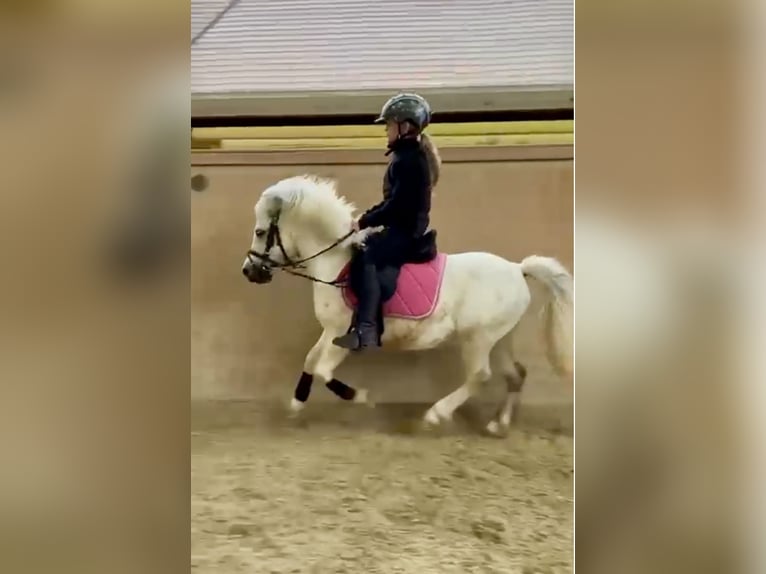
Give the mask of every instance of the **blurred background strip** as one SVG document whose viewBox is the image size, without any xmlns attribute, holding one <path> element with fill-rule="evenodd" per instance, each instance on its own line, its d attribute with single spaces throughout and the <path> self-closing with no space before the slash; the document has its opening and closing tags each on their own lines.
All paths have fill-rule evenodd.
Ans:
<svg viewBox="0 0 766 574">
<path fill-rule="evenodd" d="M 430 100 L 437 113 L 454 112 L 573 109 L 573 6 L 570 0 L 474 0 L 470 2 L 416 2 L 393 0 L 384 3 L 355 0 L 283 0 L 276 2 L 241 0 L 232 6 L 228 0 L 192 0 L 192 37 L 201 34 L 191 51 L 192 91 L 192 116 L 199 117 L 370 114 L 392 90 L 417 90 Z"/>
<path fill-rule="evenodd" d="M 380 126 L 335 125 L 331 126 L 289 126 L 193 128 L 192 133 L 192 147 L 196 150 L 336 149 L 386 149 L 385 137 Z M 477 147 L 523 145 L 573 145 L 573 120 L 560 121 L 435 124 L 428 129 L 439 147 Z"/>
</svg>

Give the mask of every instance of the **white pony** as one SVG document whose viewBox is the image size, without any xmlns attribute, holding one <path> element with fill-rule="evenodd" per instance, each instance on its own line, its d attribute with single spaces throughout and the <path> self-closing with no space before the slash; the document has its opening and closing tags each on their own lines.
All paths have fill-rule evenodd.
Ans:
<svg viewBox="0 0 766 574">
<path fill-rule="evenodd" d="M 508 431 L 526 375 L 526 369 L 514 359 L 511 342 L 514 329 L 529 306 L 532 297 L 525 278 L 533 277 L 547 287 L 552 297 L 544 309 L 544 328 L 548 359 L 560 374 L 572 374 L 572 339 L 573 279 L 556 259 L 531 255 L 518 264 L 489 253 L 474 252 L 448 255 L 438 302 L 431 316 L 420 320 L 386 318 L 383 349 L 422 350 L 453 342 L 459 347 L 465 370 L 463 384 L 430 407 L 423 417 L 427 425 L 437 425 L 450 420 L 455 410 L 474 394 L 495 368 L 505 378 L 508 392 L 495 418 L 485 427 L 490 434 L 503 435 Z M 367 403 L 367 391 L 354 389 L 334 379 L 334 372 L 350 352 L 331 344 L 334 338 L 346 332 L 352 315 L 335 280 L 350 261 L 353 243 L 361 238 L 350 235 L 354 206 L 337 195 L 334 181 L 309 176 L 299 176 L 282 180 L 265 190 L 255 205 L 255 227 L 251 247 L 241 270 L 251 282 L 269 283 L 274 269 L 283 269 L 315 280 L 314 303 L 315 314 L 324 331 L 305 359 L 304 370 L 290 408 L 295 414 L 304 407 L 314 377 L 318 377 L 341 398 Z"/>
</svg>

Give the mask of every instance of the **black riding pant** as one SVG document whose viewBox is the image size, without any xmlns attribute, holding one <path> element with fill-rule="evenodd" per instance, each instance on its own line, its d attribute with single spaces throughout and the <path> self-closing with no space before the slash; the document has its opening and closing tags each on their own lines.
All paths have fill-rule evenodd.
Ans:
<svg viewBox="0 0 766 574">
<path fill-rule="evenodd" d="M 368 238 L 363 252 L 357 255 L 358 259 L 355 263 L 358 267 L 359 286 L 355 289 L 358 301 L 357 314 L 357 324 L 369 326 L 377 322 L 378 313 L 382 298 L 380 272 L 384 267 L 387 271 L 398 270 L 405 263 L 412 245 L 412 240 L 405 235 L 392 230 L 388 229 Z"/>
</svg>

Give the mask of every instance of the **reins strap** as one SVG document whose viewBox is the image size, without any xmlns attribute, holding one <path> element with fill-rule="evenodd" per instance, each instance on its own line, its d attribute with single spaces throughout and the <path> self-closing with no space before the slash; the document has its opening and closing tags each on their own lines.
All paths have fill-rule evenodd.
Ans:
<svg viewBox="0 0 766 574">
<path fill-rule="evenodd" d="M 352 230 L 337 240 L 332 244 L 320 251 L 313 255 L 309 257 L 305 258 L 293 263 L 296 266 L 301 265 L 318 257 L 324 254 L 333 249 L 342 243 L 354 234 L 354 231 Z M 278 233 L 278 239 L 281 246 L 281 238 Z"/>
<path fill-rule="evenodd" d="M 345 280 L 338 281 L 338 280 L 329 281 L 325 281 L 306 274 L 301 273 L 293 270 L 289 268 L 281 268 L 281 270 L 295 276 L 304 278 L 316 283 L 318 283 L 339 288 L 345 286 L 348 282 Z"/>
</svg>

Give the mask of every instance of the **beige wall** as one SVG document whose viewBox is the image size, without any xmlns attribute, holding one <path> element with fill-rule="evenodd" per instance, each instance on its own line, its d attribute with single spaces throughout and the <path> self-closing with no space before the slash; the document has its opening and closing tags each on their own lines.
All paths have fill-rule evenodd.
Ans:
<svg viewBox="0 0 766 574">
<path fill-rule="evenodd" d="M 378 200 L 384 165 L 335 165 L 330 151 L 325 165 L 196 166 L 194 173 L 203 173 L 211 179 L 208 190 L 192 195 L 192 394 L 193 398 L 288 398 L 300 373 L 304 356 L 320 332 L 311 310 L 310 283 L 294 277 L 278 275 L 268 287 L 249 284 L 239 271 L 251 238 L 253 206 L 263 188 L 284 177 L 311 172 L 339 179 L 339 190 L 363 208 Z M 448 252 L 487 250 L 516 261 L 531 253 L 555 256 L 572 270 L 573 258 L 573 162 L 566 160 L 551 161 L 446 163 L 433 207 L 433 225 L 438 229 L 440 248 Z M 353 357 L 338 370 L 340 380 L 370 387 L 380 401 L 404 402 L 433 400 L 457 384 L 452 354 L 440 351 L 420 354 L 379 354 L 373 357 Z M 571 402 L 571 383 L 558 380 L 546 365 L 539 344 L 539 327 L 533 312 L 523 322 L 518 347 L 519 359 L 529 367 L 529 383 L 525 392 L 527 401 Z M 317 388 L 311 400 L 327 400 L 333 398 L 325 389 Z M 536 302 L 543 294 L 535 287 Z"/>
</svg>

